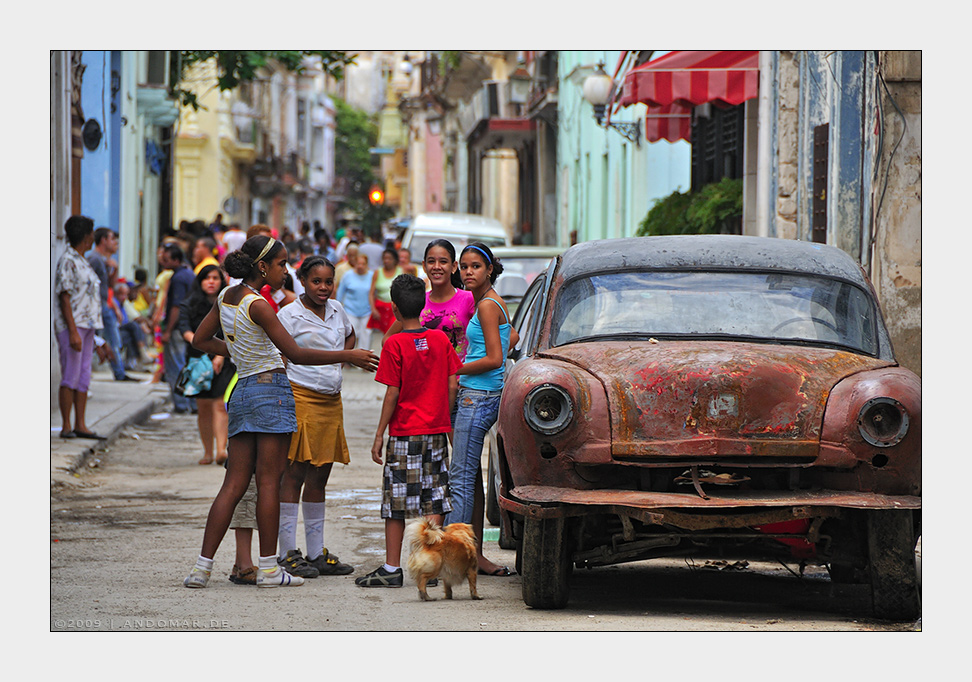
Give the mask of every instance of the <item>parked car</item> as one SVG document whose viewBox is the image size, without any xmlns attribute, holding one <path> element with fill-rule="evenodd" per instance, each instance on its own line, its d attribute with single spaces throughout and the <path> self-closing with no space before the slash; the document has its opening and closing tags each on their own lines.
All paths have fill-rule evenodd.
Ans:
<svg viewBox="0 0 972 682">
<path fill-rule="evenodd" d="M 425 249 L 429 242 L 440 238 L 449 240 L 455 247 L 458 254 L 469 242 L 478 241 L 490 246 L 505 246 L 511 243 L 503 224 L 497 220 L 479 215 L 447 212 L 430 212 L 416 215 L 406 226 L 402 238 L 401 247 L 410 250 L 412 263 L 422 264 Z"/>
<path fill-rule="evenodd" d="M 844 251 L 825 245 L 782 239 L 713 235 L 602 240 L 572 246 L 530 285 L 515 320 L 520 336 L 501 401 L 496 440 L 501 524 L 515 544 L 525 604 L 539 608 L 562 608 L 568 603 L 571 570 L 670 555 L 792 560 L 826 566 L 834 582 L 868 583 L 875 617 L 905 620 L 919 615 L 913 548 L 920 534 L 921 482 L 921 381 L 897 363 L 873 288 L 859 265 Z"/>
</svg>

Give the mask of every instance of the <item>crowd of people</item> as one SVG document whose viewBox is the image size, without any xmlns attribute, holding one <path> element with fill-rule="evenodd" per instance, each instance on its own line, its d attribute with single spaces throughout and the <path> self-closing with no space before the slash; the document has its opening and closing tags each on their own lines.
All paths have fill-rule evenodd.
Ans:
<svg viewBox="0 0 972 682">
<path fill-rule="evenodd" d="M 114 256 L 118 249 L 118 235 L 83 216 L 72 216 L 64 226 L 70 246 L 55 271 L 55 327 L 63 375 L 59 391 L 63 438 L 103 438 L 86 427 L 84 412 L 93 358 L 110 362 L 117 381 L 133 380 L 125 371 L 155 366 L 155 379 L 168 382 L 175 413 L 195 413 L 203 450 L 198 465 L 224 465 L 225 477 L 208 515 L 200 553 L 184 584 L 188 587 L 206 587 L 213 568 L 213 558 L 229 528 L 235 530 L 236 554 L 230 581 L 272 587 L 301 585 L 308 577 L 351 574 L 355 569 L 327 549 L 324 540 L 325 489 L 334 463 L 349 463 L 341 397 L 344 366 L 373 371 L 386 390 L 371 456 L 383 469 L 381 514 L 385 521 L 385 563 L 355 581 L 360 587 L 402 586 L 401 545 L 406 519 L 424 516 L 440 523 L 471 523 L 479 540 L 479 569 L 484 575 L 512 575 L 509 568 L 495 564 L 482 554 L 484 499 L 480 459 L 485 434 L 497 417 L 506 353 L 516 339 L 505 303 L 492 286 L 503 267 L 484 244 L 471 243 L 458 255 L 449 240 L 435 240 L 425 249 L 422 280 L 406 252 L 368 240 L 354 227 L 333 241 L 327 230 L 304 222 L 298 235 L 257 223 L 244 232 L 237 224 L 185 223 L 158 246 L 160 273 L 151 287 L 144 269 L 137 270 L 133 280 L 120 279 Z M 297 517 L 303 517 L 307 555 L 298 547 Z M 257 563 L 251 557 L 252 529 L 259 530 Z M 207 378 L 192 392 L 198 366 Z M 379 356 L 371 350 L 373 331 L 378 331 Z"/>
</svg>

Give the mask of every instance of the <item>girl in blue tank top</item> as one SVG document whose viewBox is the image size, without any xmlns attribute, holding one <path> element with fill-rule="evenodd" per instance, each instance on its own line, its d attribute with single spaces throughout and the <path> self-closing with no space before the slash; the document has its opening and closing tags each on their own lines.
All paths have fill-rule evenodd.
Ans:
<svg viewBox="0 0 972 682">
<path fill-rule="evenodd" d="M 476 312 L 466 328 L 468 346 L 465 362 L 459 370 L 459 389 L 453 427 L 453 452 L 449 479 L 452 507 L 445 523 L 461 522 L 472 524 L 477 539 L 479 572 L 486 575 L 508 576 L 514 573 L 506 567 L 499 566 L 483 556 L 482 545 L 485 503 L 480 462 L 485 436 L 497 418 L 504 377 L 505 359 L 511 343 L 515 345 L 517 336 L 511 325 L 505 302 L 493 289 L 493 284 L 504 268 L 486 245 L 475 241 L 464 248 L 459 261 L 460 274 L 466 289 L 472 292 L 476 305 Z"/>
</svg>

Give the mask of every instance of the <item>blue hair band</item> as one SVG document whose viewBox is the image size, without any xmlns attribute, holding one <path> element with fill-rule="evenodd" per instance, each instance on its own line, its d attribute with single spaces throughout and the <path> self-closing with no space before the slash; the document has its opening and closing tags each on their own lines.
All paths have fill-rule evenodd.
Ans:
<svg viewBox="0 0 972 682">
<path fill-rule="evenodd" d="M 492 260 L 486 252 L 482 249 L 474 245 L 470 244 L 465 247 L 464 251 L 470 249 L 474 249 L 481 253 L 487 260 L 488 264 L 492 265 Z"/>
</svg>

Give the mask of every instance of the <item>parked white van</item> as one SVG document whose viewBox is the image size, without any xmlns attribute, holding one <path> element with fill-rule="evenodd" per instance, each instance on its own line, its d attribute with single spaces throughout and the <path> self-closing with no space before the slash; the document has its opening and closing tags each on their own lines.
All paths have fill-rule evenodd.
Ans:
<svg viewBox="0 0 972 682">
<path fill-rule="evenodd" d="M 452 243 L 458 254 L 470 242 L 481 242 L 489 246 L 508 246 L 512 244 L 501 221 L 479 215 L 447 212 L 431 212 L 415 215 L 403 234 L 401 246 L 410 250 L 412 263 L 422 263 L 425 249 L 429 242 L 438 239 L 446 239 Z"/>
</svg>

